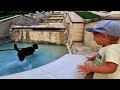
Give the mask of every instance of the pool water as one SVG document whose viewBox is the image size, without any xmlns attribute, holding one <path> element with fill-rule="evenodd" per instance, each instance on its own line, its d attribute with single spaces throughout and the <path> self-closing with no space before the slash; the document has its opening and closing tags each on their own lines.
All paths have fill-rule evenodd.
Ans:
<svg viewBox="0 0 120 90">
<path fill-rule="evenodd" d="M 67 48 L 65 46 L 55 45 L 44 45 L 38 44 L 38 49 L 36 49 L 34 53 L 32 54 L 34 55 L 27 56 L 23 62 L 19 60 L 18 55 L 17 57 L 17 52 L 16 50 L 6 50 L 8 49 L 13 49 L 14 43 L 8 43 L 4 44 L 0 44 L 0 50 L 5 50 L 7 51 L 0 51 L 0 76 L 16 73 L 21 72 L 35 68 L 36 68 L 49 63 L 56 60 L 66 54 L 68 54 Z M 18 48 L 22 48 L 27 47 L 33 45 L 29 43 L 30 44 L 26 43 L 17 43 Z"/>
</svg>

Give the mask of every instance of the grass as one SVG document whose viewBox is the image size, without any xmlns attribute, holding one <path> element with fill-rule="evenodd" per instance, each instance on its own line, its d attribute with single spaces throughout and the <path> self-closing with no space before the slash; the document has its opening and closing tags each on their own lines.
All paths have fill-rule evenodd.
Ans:
<svg viewBox="0 0 120 90">
<path fill-rule="evenodd" d="M 82 12 L 78 12 L 80 11 L 76 12 L 74 13 L 76 13 L 84 19 L 92 19 L 100 17 L 92 13 L 86 11 Z"/>
</svg>

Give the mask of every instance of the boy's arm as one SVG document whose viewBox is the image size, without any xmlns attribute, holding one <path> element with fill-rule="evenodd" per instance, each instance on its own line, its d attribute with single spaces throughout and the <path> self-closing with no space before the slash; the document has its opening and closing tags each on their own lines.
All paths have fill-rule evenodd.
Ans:
<svg viewBox="0 0 120 90">
<path fill-rule="evenodd" d="M 93 72 L 99 73 L 106 74 L 112 73 L 116 71 L 118 65 L 112 62 L 106 62 L 105 65 L 101 66 L 89 66 L 89 65 L 85 63 L 85 66 L 81 65 L 78 65 L 77 69 L 78 68 L 80 72 L 84 72 L 88 73 Z"/>
</svg>

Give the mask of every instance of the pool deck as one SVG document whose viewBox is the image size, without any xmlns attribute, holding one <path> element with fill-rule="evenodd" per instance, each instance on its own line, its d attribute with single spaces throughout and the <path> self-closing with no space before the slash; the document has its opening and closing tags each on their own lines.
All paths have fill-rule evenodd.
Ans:
<svg viewBox="0 0 120 90">
<path fill-rule="evenodd" d="M 4 76 L 1 76 L 0 79 L 84 79 L 85 75 L 84 76 L 79 72 L 78 72 L 77 68 L 76 68 L 78 64 L 83 64 L 86 60 L 85 56 L 83 55 L 79 55 L 67 54 L 57 60 L 50 63 L 34 69 L 18 73 Z M 89 61 L 88 63 L 91 64 L 93 63 Z"/>
</svg>

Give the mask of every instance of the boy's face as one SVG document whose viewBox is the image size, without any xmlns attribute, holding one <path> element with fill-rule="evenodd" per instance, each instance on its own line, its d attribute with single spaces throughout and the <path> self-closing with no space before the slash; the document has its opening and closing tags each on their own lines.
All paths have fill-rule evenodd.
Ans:
<svg viewBox="0 0 120 90">
<path fill-rule="evenodd" d="M 105 46 L 109 44 L 109 41 L 108 36 L 97 32 L 94 32 L 93 35 L 94 35 L 94 39 L 98 45 L 102 45 Z"/>
<path fill-rule="evenodd" d="M 99 33 L 95 32 L 92 34 L 94 35 L 94 39 L 98 45 L 101 45 L 101 35 Z"/>
</svg>

